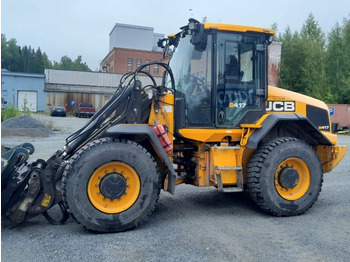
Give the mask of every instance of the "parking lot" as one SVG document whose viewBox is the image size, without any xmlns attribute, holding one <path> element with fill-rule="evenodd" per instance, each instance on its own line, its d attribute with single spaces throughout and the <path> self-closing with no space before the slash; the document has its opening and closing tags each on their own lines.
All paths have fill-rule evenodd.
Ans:
<svg viewBox="0 0 350 262">
<path fill-rule="evenodd" d="M 310 210 L 301 216 L 278 218 L 267 215 L 255 206 L 244 193 L 219 193 L 216 188 L 198 188 L 187 185 L 178 186 L 174 195 L 162 192 L 155 211 L 147 222 L 133 230 L 121 233 L 109 234 L 97 234 L 86 231 L 71 218 L 63 225 L 56 226 L 49 224 L 41 215 L 17 227 L 11 227 L 2 220 L 2 234 L 1 255 L 2 261 L 150 261 L 350 261 L 350 153 L 348 152 L 344 159 L 335 170 L 324 175 L 323 189 L 318 200 Z M 37 149 L 33 158 L 47 158 L 58 149 L 64 146 L 65 137 L 83 125 L 88 119 L 72 117 L 52 117 L 36 114 L 35 118 L 52 121 L 60 130 L 55 132 L 55 136 L 47 138 L 15 137 L 2 138 L 2 143 L 12 145 L 24 142 L 32 142 Z M 350 151 L 350 136 L 339 136 L 339 144 L 345 144 Z M 58 210 L 54 209 L 50 214 L 59 215 Z"/>
</svg>

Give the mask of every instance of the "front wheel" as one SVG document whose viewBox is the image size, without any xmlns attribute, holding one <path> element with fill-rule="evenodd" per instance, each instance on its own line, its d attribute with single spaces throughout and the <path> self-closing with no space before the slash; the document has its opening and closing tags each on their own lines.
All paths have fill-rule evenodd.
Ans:
<svg viewBox="0 0 350 262">
<path fill-rule="evenodd" d="M 63 175 L 62 186 L 63 199 L 67 208 L 74 218 L 86 228 L 90 230 L 101 232 L 113 232 L 124 231 L 137 226 L 147 218 L 154 209 L 160 193 L 160 175 L 156 164 L 152 156 L 142 147 L 134 142 L 122 140 L 113 140 L 109 138 L 104 138 L 89 143 L 73 156 Z"/>
<path fill-rule="evenodd" d="M 250 196 L 258 206 L 268 213 L 278 216 L 289 216 L 302 214 L 314 204 L 318 197 L 321 190 L 323 179 L 323 174 L 320 161 L 312 147 L 300 140 L 293 138 L 278 138 L 267 142 L 257 149 L 253 155 L 248 166 L 247 175 L 247 190 Z"/>
</svg>

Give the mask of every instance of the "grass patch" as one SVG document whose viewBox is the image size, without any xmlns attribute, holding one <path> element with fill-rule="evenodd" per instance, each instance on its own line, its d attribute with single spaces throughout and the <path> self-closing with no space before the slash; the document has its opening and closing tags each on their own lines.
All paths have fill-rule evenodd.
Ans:
<svg viewBox="0 0 350 262">
<path fill-rule="evenodd" d="M 18 108 L 13 105 L 10 105 L 5 108 L 7 109 L 2 110 L 1 113 L 1 122 L 5 121 L 6 120 L 11 118 L 20 116 L 22 115 Z"/>
</svg>

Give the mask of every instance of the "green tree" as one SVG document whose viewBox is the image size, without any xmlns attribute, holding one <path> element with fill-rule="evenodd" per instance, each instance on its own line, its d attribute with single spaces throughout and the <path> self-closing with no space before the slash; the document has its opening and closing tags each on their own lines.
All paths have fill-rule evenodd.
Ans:
<svg viewBox="0 0 350 262">
<path fill-rule="evenodd" d="M 10 71 L 14 71 L 16 72 L 21 70 L 22 69 L 21 58 L 21 49 L 17 44 L 16 40 L 14 39 L 13 38 L 7 41 L 5 35 L 1 34 L 1 52 L 2 56 L 1 63 L 1 67 Z"/>
<path fill-rule="evenodd" d="M 275 31 L 276 36 L 277 35 L 278 29 L 278 25 L 275 21 L 271 26 L 270 28 Z"/>
<path fill-rule="evenodd" d="M 337 23 L 332 29 L 328 37 L 328 46 L 325 57 L 326 57 L 325 64 L 327 79 L 329 85 L 337 103 L 350 103 L 350 46 L 350 24 L 349 19 L 344 19 L 343 26 L 341 26 Z"/>
<path fill-rule="evenodd" d="M 24 46 L 22 49 L 21 63 L 22 63 L 23 68 L 23 72 L 28 72 L 28 68 L 29 60 L 30 53 L 27 46 Z"/>
<path fill-rule="evenodd" d="M 315 19 L 311 12 L 308 17 L 302 27 L 301 31 L 301 35 L 304 39 L 314 41 L 319 41 L 320 45 L 323 46 L 324 46 L 325 43 L 324 34 L 318 23 Z"/>
<path fill-rule="evenodd" d="M 343 69 L 344 73 L 343 73 L 346 77 L 344 81 L 344 85 L 342 89 L 340 91 L 340 95 L 341 99 L 338 103 L 343 103 L 350 104 L 350 15 L 348 18 L 344 18 L 343 23 L 343 31 L 342 29 L 343 35 L 342 33 L 343 39 L 344 51 L 343 55 L 345 61 Z"/>
<path fill-rule="evenodd" d="M 343 104 L 350 104 L 350 73 L 349 76 L 345 79 L 343 88 L 341 89 L 340 94 L 341 98 L 338 103 Z"/>
<path fill-rule="evenodd" d="M 280 34 L 279 41 L 282 41 L 281 66 L 280 71 L 280 86 L 283 88 L 298 92 L 320 99 L 326 102 L 334 102 L 335 98 L 331 89 L 327 83 L 327 77 L 325 65 L 325 60 L 326 40 L 325 35 L 312 14 L 310 14 L 304 23 L 300 33 L 296 32 L 292 33 L 290 28 L 288 27 L 283 34 Z"/>
<path fill-rule="evenodd" d="M 82 61 L 82 56 L 78 56 L 74 61 L 67 56 L 62 56 L 60 63 L 54 62 L 54 65 L 48 58 L 47 54 L 41 51 L 40 47 L 36 50 L 30 46 L 26 46 L 22 47 L 18 46 L 16 40 L 14 39 L 7 40 L 5 35 L 1 33 L 1 68 L 4 69 L 15 72 L 42 73 L 44 73 L 44 69 L 60 69 L 64 70 L 87 71 L 91 71 L 91 70 L 86 63 Z"/>
<path fill-rule="evenodd" d="M 322 100 L 327 103 L 350 103 L 350 18 L 344 18 L 343 25 L 336 24 L 326 38 L 325 35 L 312 14 L 310 14 L 303 25 L 302 29 L 298 32 L 292 33 L 289 27 L 284 32 L 279 34 L 278 41 L 282 41 L 282 48 L 280 74 L 280 87 L 315 97 Z"/>
<path fill-rule="evenodd" d="M 44 52 L 42 55 L 42 60 L 43 68 L 46 69 L 52 69 L 53 67 L 52 63 L 48 58 L 47 54 Z"/>
<path fill-rule="evenodd" d="M 86 63 L 87 62 L 82 62 L 82 56 L 78 56 L 74 61 L 74 63 L 76 70 L 83 71 L 91 71 L 91 70 Z"/>
<path fill-rule="evenodd" d="M 6 68 L 7 66 L 7 64 L 10 58 L 10 54 L 8 48 L 6 37 L 4 34 L 1 34 L 1 68 Z"/>
<path fill-rule="evenodd" d="M 280 86 L 286 89 L 305 94 L 305 86 L 303 82 L 304 77 L 304 73 L 303 66 L 305 64 L 306 56 L 306 52 L 303 41 L 301 37 L 298 32 L 292 32 L 288 26 L 284 33 L 280 35 L 280 41 L 282 41 L 281 57 L 280 74 Z"/>
<path fill-rule="evenodd" d="M 91 70 L 84 61 L 83 63 L 82 60 L 82 56 L 78 56 L 74 61 L 70 58 L 67 56 L 63 56 L 60 61 L 59 63 L 55 62 L 54 63 L 53 68 L 56 69 L 63 70 L 82 71 L 91 71 Z"/>
<path fill-rule="evenodd" d="M 303 77 L 302 82 L 305 88 L 305 93 L 309 95 L 330 103 L 331 102 L 335 102 L 331 92 L 326 80 L 325 65 L 325 35 L 312 14 L 310 14 L 304 24 L 301 31 L 301 37 L 305 51 L 305 60 L 302 66 L 303 73 Z"/>
<path fill-rule="evenodd" d="M 346 66 L 347 61 L 346 60 L 346 56 L 343 55 L 345 48 L 343 39 L 342 34 L 342 29 L 337 22 L 335 27 L 331 31 L 328 37 L 328 47 L 325 56 L 326 57 L 325 62 L 325 66 L 328 85 L 331 86 L 332 92 L 333 90 L 334 97 L 336 101 L 341 101 L 341 95 L 340 95 L 342 87 L 344 84 L 344 80 L 346 77 L 346 72 L 343 70 Z"/>
<path fill-rule="evenodd" d="M 33 61 L 34 66 L 32 70 L 33 72 L 38 73 L 44 72 L 43 61 L 42 62 L 43 57 L 41 52 L 40 47 L 39 47 L 36 52 L 35 52 Z"/>
<path fill-rule="evenodd" d="M 37 67 L 38 69 L 38 64 L 35 58 L 35 50 L 30 47 L 32 46 L 30 46 L 26 48 L 26 52 L 24 55 L 24 51 L 22 57 L 23 57 L 23 61 L 25 61 L 25 66 L 23 72 L 36 73 L 44 73 L 42 72 L 38 72 Z M 22 49 L 25 49 L 26 45 L 25 47 Z"/>
</svg>

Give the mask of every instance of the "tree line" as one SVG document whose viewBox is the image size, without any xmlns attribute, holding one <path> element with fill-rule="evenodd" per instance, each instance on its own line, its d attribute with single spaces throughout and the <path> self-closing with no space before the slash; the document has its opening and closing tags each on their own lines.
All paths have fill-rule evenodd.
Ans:
<svg viewBox="0 0 350 262">
<path fill-rule="evenodd" d="M 288 26 L 284 32 L 276 35 L 275 40 L 282 42 L 280 73 L 280 87 L 311 96 L 321 100 L 326 103 L 345 104 L 350 104 L 350 22 L 349 18 L 344 18 L 342 24 L 337 23 L 326 36 L 312 14 L 310 14 L 301 28 L 300 32 L 293 32 Z M 273 28 L 277 30 L 277 24 L 273 24 Z"/>
<path fill-rule="evenodd" d="M 19 46 L 14 38 L 7 40 L 5 35 L 1 33 L 1 69 L 5 69 L 12 72 L 37 73 L 44 73 L 44 69 L 57 69 L 62 70 L 85 71 L 91 71 L 91 70 L 86 63 L 82 61 L 82 56 L 79 56 L 74 60 L 67 56 L 62 56 L 61 60 L 58 62 L 55 61 L 51 62 L 48 57 L 46 53 L 41 51 L 40 47 L 36 50 L 30 46 Z"/>
</svg>

